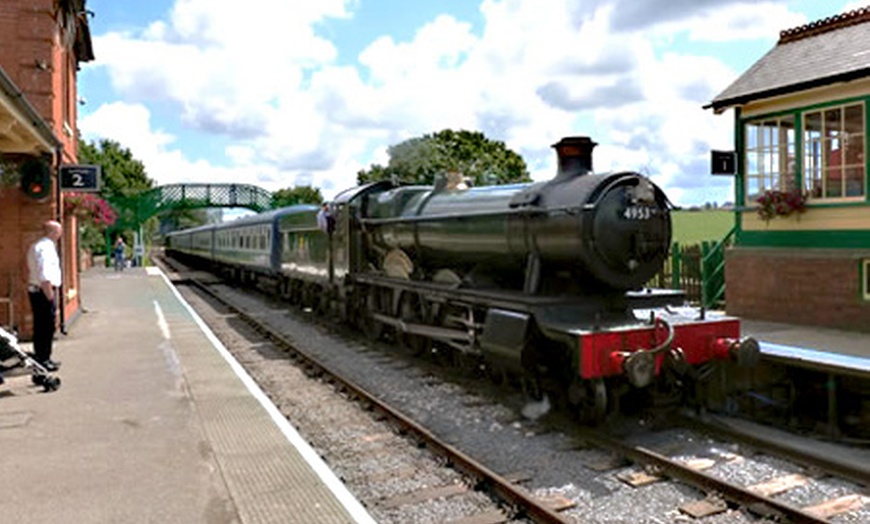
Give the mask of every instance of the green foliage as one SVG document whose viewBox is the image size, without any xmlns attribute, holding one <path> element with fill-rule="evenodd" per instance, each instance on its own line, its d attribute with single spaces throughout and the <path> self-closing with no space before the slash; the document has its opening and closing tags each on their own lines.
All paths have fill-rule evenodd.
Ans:
<svg viewBox="0 0 870 524">
<path fill-rule="evenodd" d="M 101 166 L 102 174 L 102 185 L 101 192 L 103 197 L 110 201 L 114 200 L 120 197 L 131 197 L 154 187 L 154 181 L 147 176 L 144 166 L 141 161 L 135 159 L 129 149 L 122 148 L 119 143 L 104 139 L 97 144 L 79 141 L 79 162 L 83 164 L 96 164 Z"/>
<path fill-rule="evenodd" d="M 360 184 L 393 178 L 400 183 L 432 185 L 436 176 L 450 172 L 460 172 L 475 186 L 522 182 L 531 181 L 524 159 L 518 154 L 507 148 L 503 142 L 487 139 L 481 132 L 461 131 L 446 130 L 407 140 L 387 148 L 390 159 L 387 166 L 373 165 L 369 169 L 358 172 L 357 179 Z"/>
<path fill-rule="evenodd" d="M 310 186 L 296 186 L 296 187 L 280 189 L 272 194 L 271 201 L 271 207 L 274 209 L 300 204 L 320 204 L 324 200 L 319 188 L 315 188 Z"/>
<path fill-rule="evenodd" d="M 92 164 L 101 166 L 102 180 L 100 194 L 118 214 L 117 222 L 107 231 L 87 222 L 83 223 L 83 247 L 96 252 L 102 249 L 109 250 L 110 246 L 105 244 L 105 239 L 109 237 L 113 238 L 120 234 L 124 234 L 126 242 L 131 245 L 133 229 L 141 227 L 146 240 L 157 228 L 156 219 L 152 219 L 143 224 L 139 223 L 136 206 L 136 197 L 154 187 L 154 181 L 148 177 L 143 163 L 133 157 L 132 153 L 115 141 L 104 139 L 96 143 L 89 143 L 79 140 L 78 162 L 84 164 Z M 88 231 L 87 228 L 96 228 L 100 233 Z M 98 243 L 97 238 L 103 239 Z"/>
</svg>

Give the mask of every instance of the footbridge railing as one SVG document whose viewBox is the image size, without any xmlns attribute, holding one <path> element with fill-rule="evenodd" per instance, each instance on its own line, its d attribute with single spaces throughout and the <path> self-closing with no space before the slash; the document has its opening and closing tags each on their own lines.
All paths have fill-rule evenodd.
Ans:
<svg viewBox="0 0 870 524">
<path fill-rule="evenodd" d="M 254 185 L 240 184 L 185 183 L 159 186 L 138 196 L 144 206 L 143 211 L 150 211 L 150 215 L 156 214 L 162 211 L 172 209 L 185 209 L 205 207 L 238 207 L 247 208 L 259 213 L 271 208 L 271 193 Z"/>
</svg>

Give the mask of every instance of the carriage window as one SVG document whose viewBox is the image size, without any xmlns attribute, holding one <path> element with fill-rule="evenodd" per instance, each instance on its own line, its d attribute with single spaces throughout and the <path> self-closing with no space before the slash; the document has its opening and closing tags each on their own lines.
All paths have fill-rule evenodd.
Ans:
<svg viewBox="0 0 870 524">
<path fill-rule="evenodd" d="M 794 117 L 790 115 L 782 117 L 746 122 L 744 129 L 745 137 L 745 151 L 746 197 L 747 203 L 752 204 L 764 192 L 768 190 L 790 191 L 796 187 Z"/>
<path fill-rule="evenodd" d="M 829 108 L 804 114 L 804 146 L 805 188 L 811 197 L 817 199 L 833 199 L 863 196 L 865 191 L 865 162 L 864 103 Z"/>
</svg>

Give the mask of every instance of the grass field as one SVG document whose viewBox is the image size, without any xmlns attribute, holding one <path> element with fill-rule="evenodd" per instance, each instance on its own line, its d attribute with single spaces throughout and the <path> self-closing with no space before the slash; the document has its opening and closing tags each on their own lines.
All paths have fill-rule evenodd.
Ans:
<svg viewBox="0 0 870 524">
<path fill-rule="evenodd" d="M 673 227 L 673 241 L 685 245 L 697 244 L 703 241 L 721 241 L 734 225 L 734 212 L 722 210 L 690 211 L 681 210 L 671 212 Z"/>
</svg>

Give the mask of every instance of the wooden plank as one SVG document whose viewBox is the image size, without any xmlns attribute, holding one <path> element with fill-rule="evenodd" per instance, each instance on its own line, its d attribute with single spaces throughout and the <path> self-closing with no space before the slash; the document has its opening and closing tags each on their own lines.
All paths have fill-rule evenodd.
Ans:
<svg viewBox="0 0 870 524">
<path fill-rule="evenodd" d="M 723 512 L 727 509 L 727 505 L 724 501 L 717 499 L 711 499 L 706 499 L 689 503 L 680 506 L 680 511 L 694 518 L 700 518 Z"/>
<path fill-rule="evenodd" d="M 533 477 L 532 473 L 521 471 L 514 472 L 510 472 L 501 476 L 510 483 L 517 484 L 531 480 Z"/>
<path fill-rule="evenodd" d="M 576 502 L 560 495 L 548 495 L 546 496 L 536 497 L 538 501 L 553 511 L 558 512 L 570 509 L 576 506 Z"/>
<path fill-rule="evenodd" d="M 423 502 L 440 498 L 444 498 L 464 493 L 468 491 L 468 487 L 462 484 L 449 484 L 447 485 L 429 487 L 409 493 L 401 494 L 381 501 L 379 505 L 385 508 L 393 508 L 405 505 L 419 504 Z"/>
<path fill-rule="evenodd" d="M 447 521 L 447 524 L 504 524 L 510 520 L 508 516 L 501 510 L 493 510 L 470 516 L 460 518 L 456 520 Z"/>
<path fill-rule="evenodd" d="M 663 477 L 651 474 L 641 470 L 642 471 L 626 472 L 617 475 L 618 479 L 634 487 L 639 487 L 654 483 L 663 480 Z"/>
<path fill-rule="evenodd" d="M 748 487 L 749 490 L 762 495 L 766 497 L 770 497 L 800 486 L 806 485 L 809 479 L 799 474 L 791 474 L 754 485 Z"/>
<path fill-rule="evenodd" d="M 826 501 L 820 504 L 803 508 L 806 512 L 826 520 L 832 516 L 847 512 L 856 511 L 862 508 L 868 500 L 868 498 L 858 494 L 849 495 Z"/>
<path fill-rule="evenodd" d="M 715 460 L 704 458 L 692 458 L 694 459 L 681 460 L 680 462 L 690 469 L 697 471 L 702 471 L 711 468 L 716 464 Z"/>
</svg>

